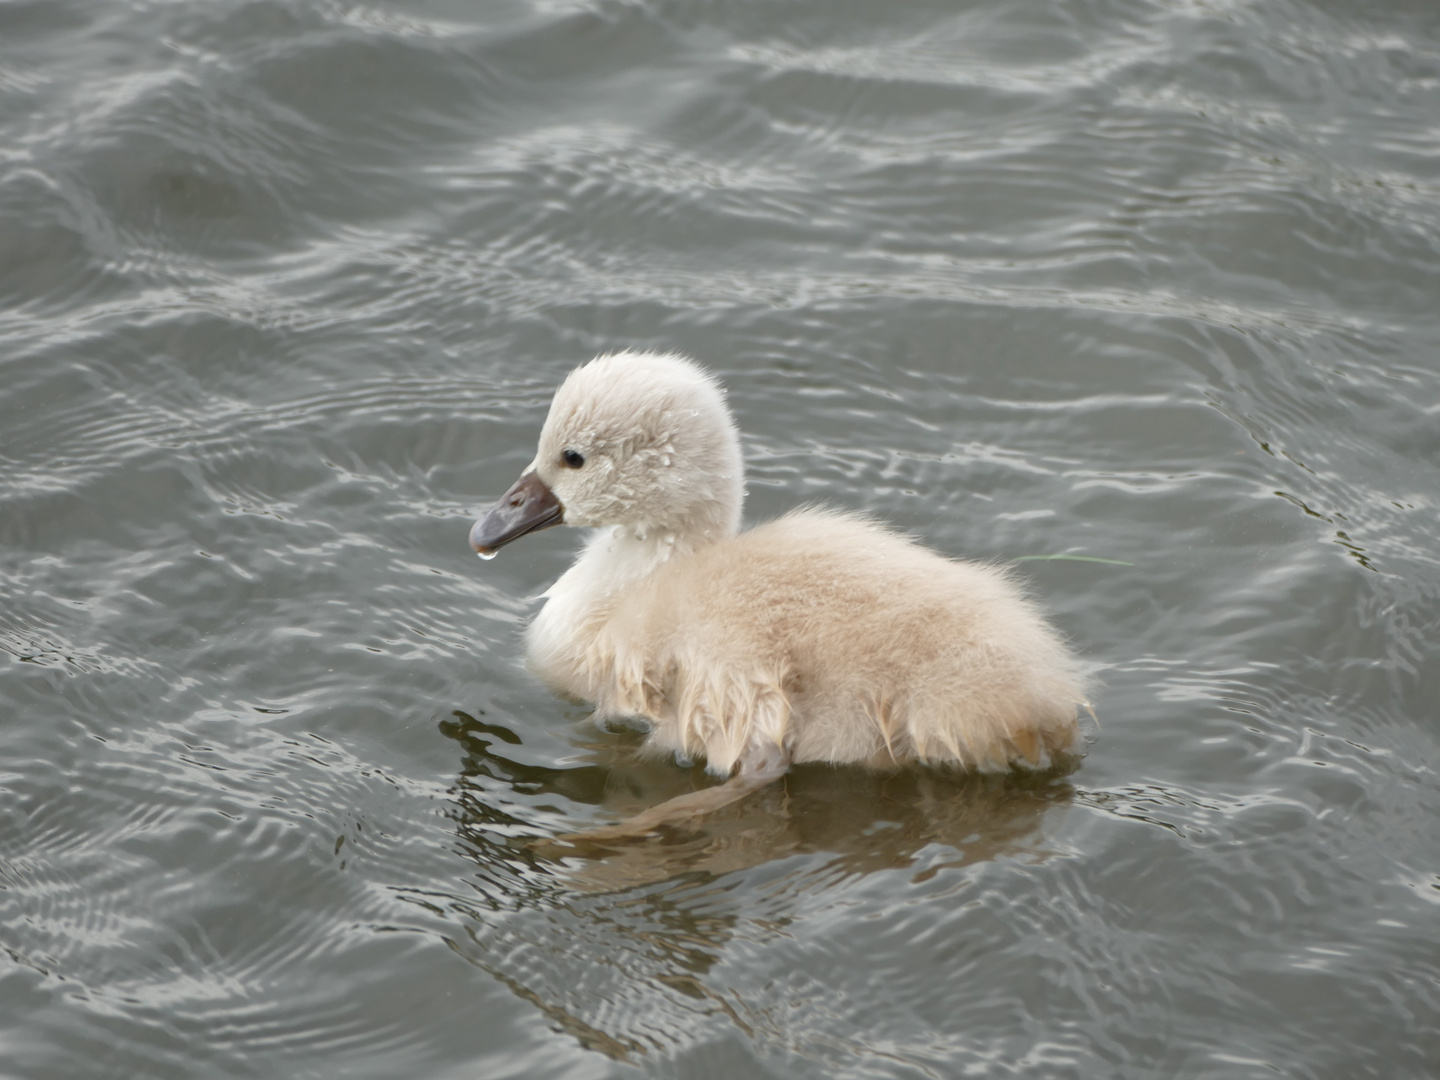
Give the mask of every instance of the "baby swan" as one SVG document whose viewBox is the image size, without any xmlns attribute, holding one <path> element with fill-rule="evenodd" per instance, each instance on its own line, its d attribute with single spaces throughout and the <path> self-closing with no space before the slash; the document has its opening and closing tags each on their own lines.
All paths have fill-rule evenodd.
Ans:
<svg viewBox="0 0 1440 1080">
<path fill-rule="evenodd" d="M 574 370 L 555 393 L 533 463 L 470 532 L 473 549 L 487 558 L 513 539 L 559 523 L 597 528 L 573 566 L 545 594 L 549 599 L 527 632 L 529 665 L 556 693 L 595 704 L 597 717 L 641 717 L 651 724 L 646 747 L 700 758 L 728 783 L 664 803 L 622 825 L 583 834 L 593 838 L 642 834 L 666 821 L 707 812 L 779 777 L 792 762 L 854 763 L 886 768 L 919 761 L 988 771 L 1044 767 L 1081 749 L 1076 706 L 1084 701 L 1083 677 L 1067 648 L 1003 570 L 942 557 L 860 516 L 805 508 L 741 533 L 743 465 L 737 430 L 716 379 L 678 355 L 625 352 L 600 357 Z"/>
</svg>

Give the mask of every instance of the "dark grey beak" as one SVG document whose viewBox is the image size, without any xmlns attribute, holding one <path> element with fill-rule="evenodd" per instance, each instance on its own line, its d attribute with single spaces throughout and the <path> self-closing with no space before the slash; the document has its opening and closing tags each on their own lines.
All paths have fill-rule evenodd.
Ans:
<svg viewBox="0 0 1440 1080">
<path fill-rule="evenodd" d="M 524 535 L 563 523 L 563 507 L 548 486 L 532 471 L 521 476 L 486 514 L 474 524 L 470 533 L 470 544 L 478 554 L 485 558 L 493 557 L 500 547 Z"/>
</svg>

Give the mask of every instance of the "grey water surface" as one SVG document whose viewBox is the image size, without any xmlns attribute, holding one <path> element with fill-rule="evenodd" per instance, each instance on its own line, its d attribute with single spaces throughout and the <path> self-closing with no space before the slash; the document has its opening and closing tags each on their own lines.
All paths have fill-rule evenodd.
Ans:
<svg viewBox="0 0 1440 1080">
<path fill-rule="evenodd" d="M 1432 1077 L 1440 1055 L 1440 4 L 1409 0 L 0 0 L 0 1076 L 18 1078 Z M 745 436 L 752 522 L 810 500 L 874 513 L 952 555 L 1013 562 L 1097 674 L 1098 738 L 1070 775 L 1006 780 L 807 768 L 707 823 L 594 860 L 560 859 L 530 840 L 605 821 L 707 782 L 697 768 L 633 760 L 634 733 L 597 731 L 525 673 L 519 632 L 580 538 L 554 529 L 481 564 L 465 545 L 469 522 L 527 463 L 553 386 L 579 361 L 623 347 L 684 350 L 720 373 Z"/>
</svg>

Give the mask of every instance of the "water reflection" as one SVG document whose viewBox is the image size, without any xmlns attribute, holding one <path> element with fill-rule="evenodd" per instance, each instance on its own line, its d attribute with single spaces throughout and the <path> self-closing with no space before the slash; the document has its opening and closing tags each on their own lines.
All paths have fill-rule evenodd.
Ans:
<svg viewBox="0 0 1440 1080">
<path fill-rule="evenodd" d="M 690 1042 L 709 1022 L 756 1037 L 767 1022 L 748 1003 L 752 996 L 718 968 L 730 953 L 786 938 L 789 925 L 831 905 L 858 877 L 922 867 L 896 883 L 896 890 L 929 882 L 941 872 L 1007 856 L 1027 860 L 1045 857 L 1040 824 L 1047 809 L 1074 799 L 1072 786 L 1060 777 L 976 777 L 912 770 L 882 776 L 860 770 L 811 766 L 793 769 L 783 781 L 692 826 L 648 840 L 577 852 L 552 843 L 553 832 L 624 816 L 708 782 L 703 771 L 637 758 L 638 733 L 577 732 L 581 761 L 564 769 L 524 762 L 520 736 L 489 719 L 457 711 L 439 727 L 463 752 L 450 809 L 462 852 L 476 865 L 473 897 L 435 901 L 462 918 L 466 939 L 453 946 L 585 1046 L 621 1060 Z M 774 863 L 764 885 L 738 871 Z M 577 805 L 598 811 L 577 821 Z"/>
<path fill-rule="evenodd" d="M 596 731 L 583 745 L 590 762 L 563 769 L 525 764 L 505 756 L 499 747 L 520 745 L 520 738 L 504 727 L 458 711 L 440 729 L 463 748 L 465 757 L 454 789 L 459 832 L 475 856 L 568 865 L 570 883 L 594 889 L 621 888 L 699 871 L 718 876 L 800 853 L 825 852 L 834 855 L 832 865 L 854 874 L 910 867 L 921 849 L 936 843 L 955 850 L 947 865 L 961 866 L 1007 854 L 1042 853 L 1036 833 L 1045 809 L 1074 797 L 1072 785 L 1054 773 L 1031 776 L 981 776 L 912 769 L 880 775 L 863 769 L 816 765 L 793 767 L 783 781 L 694 823 L 666 828 L 661 836 L 645 841 L 607 844 L 558 843 L 544 836 L 518 840 L 524 821 L 496 803 L 494 780 L 528 795 L 553 795 L 601 809 L 600 823 L 631 814 L 712 782 L 698 765 L 688 770 L 637 756 L 638 733 Z"/>
</svg>

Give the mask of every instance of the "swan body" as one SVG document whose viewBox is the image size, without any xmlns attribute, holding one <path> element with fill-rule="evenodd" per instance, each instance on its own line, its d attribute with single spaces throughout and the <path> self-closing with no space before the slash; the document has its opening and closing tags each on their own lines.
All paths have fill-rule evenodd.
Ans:
<svg viewBox="0 0 1440 1080">
<path fill-rule="evenodd" d="M 471 532 L 471 543 L 484 556 L 527 532 L 564 522 L 597 528 L 573 566 L 555 583 L 527 635 L 531 668 L 556 692 L 595 704 L 597 717 L 642 717 L 651 724 L 648 747 L 705 759 L 712 773 L 768 781 L 792 762 L 856 763 L 886 768 L 920 761 L 988 771 L 1045 767 L 1081 749 L 1076 707 L 1084 701 L 1084 679 L 1067 648 L 1004 569 L 942 557 L 861 516 L 807 507 L 742 532 L 743 470 L 738 434 L 718 383 L 691 361 L 671 354 L 623 353 L 599 357 L 572 372 L 556 393 L 532 465 Z"/>
</svg>

